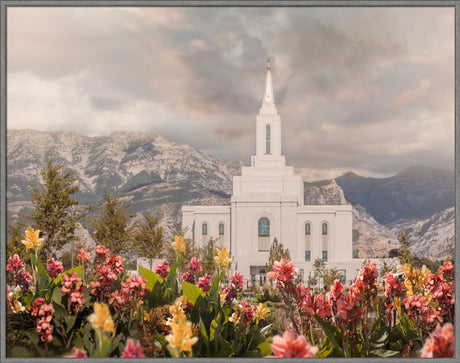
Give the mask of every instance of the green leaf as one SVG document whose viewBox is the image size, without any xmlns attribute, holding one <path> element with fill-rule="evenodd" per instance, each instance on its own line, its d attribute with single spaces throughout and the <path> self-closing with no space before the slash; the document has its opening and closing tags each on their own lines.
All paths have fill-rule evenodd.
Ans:
<svg viewBox="0 0 460 363">
<path fill-rule="evenodd" d="M 144 276 L 144 277 L 147 281 L 146 288 L 152 291 L 154 286 L 158 282 L 162 283 L 163 279 L 156 273 L 148 269 L 141 266 L 139 266 L 139 274 Z"/>
<path fill-rule="evenodd" d="M 344 356 L 343 345 L 343 335 L 339 328 L 336 327 L 328 323 L 318 316 L 317 315 L 313 315 L 313 316 L 318 323 L 322 329 L 324 333 L 329 339 L 337 350 L 340 355 L 340 356 Z"/>
<path fill-rule="evenodd" d="M 331 342 L 327 337 L 324 338 L 323 347 L 322 346 L 321 350 L 318 351 L 317 356 L 321 358 L 325 358 L 331 356 L 334 350 L 334 347 Z"/>
<path fill-rule="evenodd" d="M 35 297 L 33 293 L 29 292 L 27 292 L 23 295 L 22 300 L 22 302 L 25 307 L 28 308 L 31 304 Z"/>
<path fill-rule="evenodd" d="M 64 307 L 63 303 L 62 302 L 62 298 L 64 295 L 61 290 L 60 288 L 56 288 L 54 289 L 53 290 L 52 296 L 51 298 L 52 302 L 61 306 Z"/>
<path fill-rule="evenodd" d="M 272 351 L 271 350 L 270 343 L 266 342 L 262 342 L 264 343 L 260 343 L 257 347 L 260 351 L 262 357 L 268 356 L 271 355 Z"/>
<path fill-rule="evenodd" d="M 199 296 L 205 297 L 205 293 L 198 287 L 186 281 L 182 281 L 182 283 L 183 293 L 189 301 L 190 302 L 195 305 L 196 301 Z"/>
<path fill-rule="evenodd" d="M 261 329 L 260 328 L 260 333 L 262 336 L 266 336 L 271 327 L 272 327 L 273 323 L 270 324 L 266 326 Z"/>
</svg>

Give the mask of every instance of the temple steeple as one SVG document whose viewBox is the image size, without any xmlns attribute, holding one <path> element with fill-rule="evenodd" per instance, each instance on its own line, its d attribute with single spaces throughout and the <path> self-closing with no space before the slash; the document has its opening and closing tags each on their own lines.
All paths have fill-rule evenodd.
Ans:
<svg viewBox="0 0 460 363">
<path fill-rule="evenodd" d="M 270 70 L 270 59 L 268 56 L 267 61 L 267 71 L 265 84 L 265 88 L 264 97 L 262 102 L 262 106 L 260 110 L 260 114 L 277 114 L 277 112 L 274 99 L 273 92 L 272 78 Z"/>
<path fill-rule="evenodd" d="M 273 88 L 271 72 L 270 57 L 267 60 L 267 65 L 264 94 L 261 107 L 259 113 L 256 117 L 256 155 L 253 156 L 251 160 L 251 165 L 257 167 L 285 167 L 285 159 L 281 152 L 281 119 L 277 112 L 273 94 Z"/>
</svg>

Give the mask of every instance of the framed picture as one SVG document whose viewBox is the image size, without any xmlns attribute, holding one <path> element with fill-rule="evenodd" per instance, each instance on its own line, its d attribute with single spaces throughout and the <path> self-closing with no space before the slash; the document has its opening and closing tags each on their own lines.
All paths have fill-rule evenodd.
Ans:
<svg viewBox="0 0 460 363">
<path fill-rule="evenodd" d="M 334 358 L 379 357 L 453 357 L 455 352 L 455 317 L 456 135 L 458 97 L 455 93 L 458 47 L 458 4 L 454 1 L 399 1 L 375 3 L 368 1 L 311 1 L 65 2 L 1 1 L 1 268 L 1 304 L 6 323 L 1 326 L 1 360 L 126 357 L 163 358 L 203 357 L 226 358 L 301 357 Z"/>
</svg>

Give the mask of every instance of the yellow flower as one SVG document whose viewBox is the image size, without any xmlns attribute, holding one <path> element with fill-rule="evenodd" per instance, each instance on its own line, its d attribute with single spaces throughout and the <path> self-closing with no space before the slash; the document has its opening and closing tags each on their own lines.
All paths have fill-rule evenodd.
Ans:
<svg viewBox="0 0 460 363">
<path fill-rule="evenodd" d="M 89 316 L 88 319 L 91 323 L 94 329 L 101 329 L 108 332 L 112 332 L 112 336 L 115 335 L 114 323 L 110 314 L 109 308 L 106 303 L 98 304 L 100 303 L 94 303 L 94 313 Z"/>
<path fill-rule="evenodd" d="M 229 253 L 226 248 L 227 247 L 223 247 L 222 249 L 217 251 L 217 255 L 218 254 L 215 258 L 215 261 L 220 265 L 223 267 L 228 268 L 229 263 L 230 265 L 231 260 L 229 257 Z"/>
<path fill-rule="evenodd" d="M 172 243 L 173 248 L 177 251 L 181 252 L 185 254 L 186 250 L 186 247 L 182 236 L 175 236 L 175 242 Z"/>
<path fill-rule="evenodd" d="M 401 298 L 396 296 L 393 298 L 394 302 L 394 306 L 400 315 L 401 317 Z"/>
<path fill-rule="evenodd" d="M 266 316 L 270 311 L 270 310 L 266 305 L 265 303 L 259 303 L 256 307 L 256 309 L 255 316 L 257 320 L 262 319 L 264 319 Z"/>
<path fill-rule="evenodd" d="M 186 318 L 182 305 L 184 302 L 186 305 L 186 300 L 179 298 L 170 308 L 170 312 L 172 317 L 168 322 L 171 328 L 171 334 L 165 337 L 169 343 L 168 348 L 174 357 L 181 357 L 182 352 L 187 352 L 190 357 L 192 356 L 192 347 L 199 338 L 193 336 L 192 325 Z"/>
<path fill-rule="evenodd" d="M 29 226 L 25 233 L 25 240 L 22 240 L 22 242 L 26 247 L 26 253 L 29 249 L 33 249 L 36 247 L 40 247 L 42 244 L 44 239 L 39 237 L 40 230 L 35 230 L 30 226 Z"/>
</svg>

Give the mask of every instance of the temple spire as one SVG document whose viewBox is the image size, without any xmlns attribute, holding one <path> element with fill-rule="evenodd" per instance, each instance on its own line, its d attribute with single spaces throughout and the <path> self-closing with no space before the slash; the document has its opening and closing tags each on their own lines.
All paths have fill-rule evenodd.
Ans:
<svg viewBox="0 0 460 363">
<path fill-rule="evenodd" d="M 273 91 L 272 79 L 270 69 L 271 69 L 270 64 L 270 59 L 268 56 L 267 61 L 267 70 L 265 86 L 264 99 L 263 97 L 261 112 L 264 110 L 265 111 L 276 112 L 275 104 L 274 100 Z"/>
</svg>

